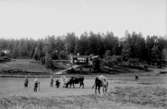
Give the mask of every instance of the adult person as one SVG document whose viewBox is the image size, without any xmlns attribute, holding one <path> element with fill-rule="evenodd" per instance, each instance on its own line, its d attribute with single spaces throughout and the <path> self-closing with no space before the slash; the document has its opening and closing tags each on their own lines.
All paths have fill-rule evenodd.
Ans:
<svg viewBox="0 0 167 109">
<path fill-rule="evenodd" d="M 97 94 L 97 90 L 100 95 L 100 89 L 102 86 L 102 81 L 97 77 L 95 77 L 94 83 L 92 87 L 92 90 L 94 88 L 95 90 L 95 94 Z"/>
<path fill-rule="evenodd" d="M 54 81 L 53 74 L 50 78 L 50 87 L 53 87 Z"/>
<path fill-rule="evenodd" d="M 64 88 L 65 86 L 66 88 L 66 83 L 70 80 L 67 78 L 65 78 L 67 77 L 63 75 L 61 78 L 61 82 Z"/>
</svg>

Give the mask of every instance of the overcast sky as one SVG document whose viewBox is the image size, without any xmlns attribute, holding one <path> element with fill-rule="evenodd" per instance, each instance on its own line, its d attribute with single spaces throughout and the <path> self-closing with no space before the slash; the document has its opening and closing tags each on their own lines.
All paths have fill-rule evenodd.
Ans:
<svg viewBox="0 0 167 109">
<path fill-rule="evenodd" d="M 166 9 L 167 4 L 167 0 L 0 0 L 0 38 L 21 38 L 25 37 L 42 38 L 48 35 L 62 35 L 68 32 L 75 32 L 77 35 L 86 31 L 101 32 L 112 31 L 116 35 L 121 37 L 124 36 L 125 31 L 127 30 L 130 32 L 134 31 L 143 33 L 143 35 L 151 35 L 153 34 L 162 35 L 162 36 L 167 34 L 167 7 Z"/>
</svg>

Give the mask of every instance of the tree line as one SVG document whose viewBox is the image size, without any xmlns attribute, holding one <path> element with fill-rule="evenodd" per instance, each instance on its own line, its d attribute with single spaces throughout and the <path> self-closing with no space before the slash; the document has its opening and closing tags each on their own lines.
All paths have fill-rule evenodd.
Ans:
<svg viewBox="0 0 167 109">
<path fill-rule="evenodd" d="M 62 36 L 48 36 L 47 38 L 35 40 L 33 39 L 0 39 L 0 50 L 4 50 L 5 49 L 11 51 L 8 55 L 9 57 L 14 58 L 32 58 L 39 61 L 43 64 L 47 64 L 49 68 L 50 64 L 49 64 L 52 60 L 61 59 L 68 59 L 70 55 L 74 55 L 78 54 L 83 55 L 97 55 L 101 57 L 102 58 L 109 58 L 114 59 L 112 58 L 113 56 L 115 60 L 118 56 L 124 61 L 128 61 L 132 59 L 136 59 L 140 62 L 144 62 L 150 64 L 154 64 L 154 63 L 158 64 L 163 60 L 165 59 L 167 46 L 167 39 L 164 38 L 156 35 L 149 36 L 143 36 L 142 34 L 133 32 L 134 33 L 130 33 L 126 32 L 124 37 L 120 38 L 114 35 L 113 32 L 102 33 L 98 33 L 90 32 L 88 33 L 86 32 L 78 36 L 74 33 L 67 33 L 66 35 Z"/>
</svg>

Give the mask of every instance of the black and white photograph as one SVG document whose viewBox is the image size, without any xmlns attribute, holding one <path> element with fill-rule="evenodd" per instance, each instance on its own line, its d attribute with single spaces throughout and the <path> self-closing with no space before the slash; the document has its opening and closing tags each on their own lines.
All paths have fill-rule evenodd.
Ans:
<svg viewBox="0 0 167 109">
<path fill-rule="evenodd" d="M 0 109 L 167 109 L 167 0 L 0 0 Z"/>
</svg>

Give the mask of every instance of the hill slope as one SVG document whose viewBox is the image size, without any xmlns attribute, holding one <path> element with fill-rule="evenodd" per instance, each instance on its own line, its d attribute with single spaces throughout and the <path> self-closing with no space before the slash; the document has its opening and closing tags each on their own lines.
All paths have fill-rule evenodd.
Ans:
<svg viewBox="0 0 167 109">
<path fill-rule="evenodd" d="M 31 59 L 17 59 L 15 60 L 9 61 L 11 62 L 0 63 L 0 70 L 1 74 L 8 71 L 16 71 L 14 72 L 19 71 L 21 71 L 35 73 L 41 72 L 43 73 L 47 73 L 50 71 L 44 67 L 46 66 L 44 66 L 37 62 Z"/>
</svg>

